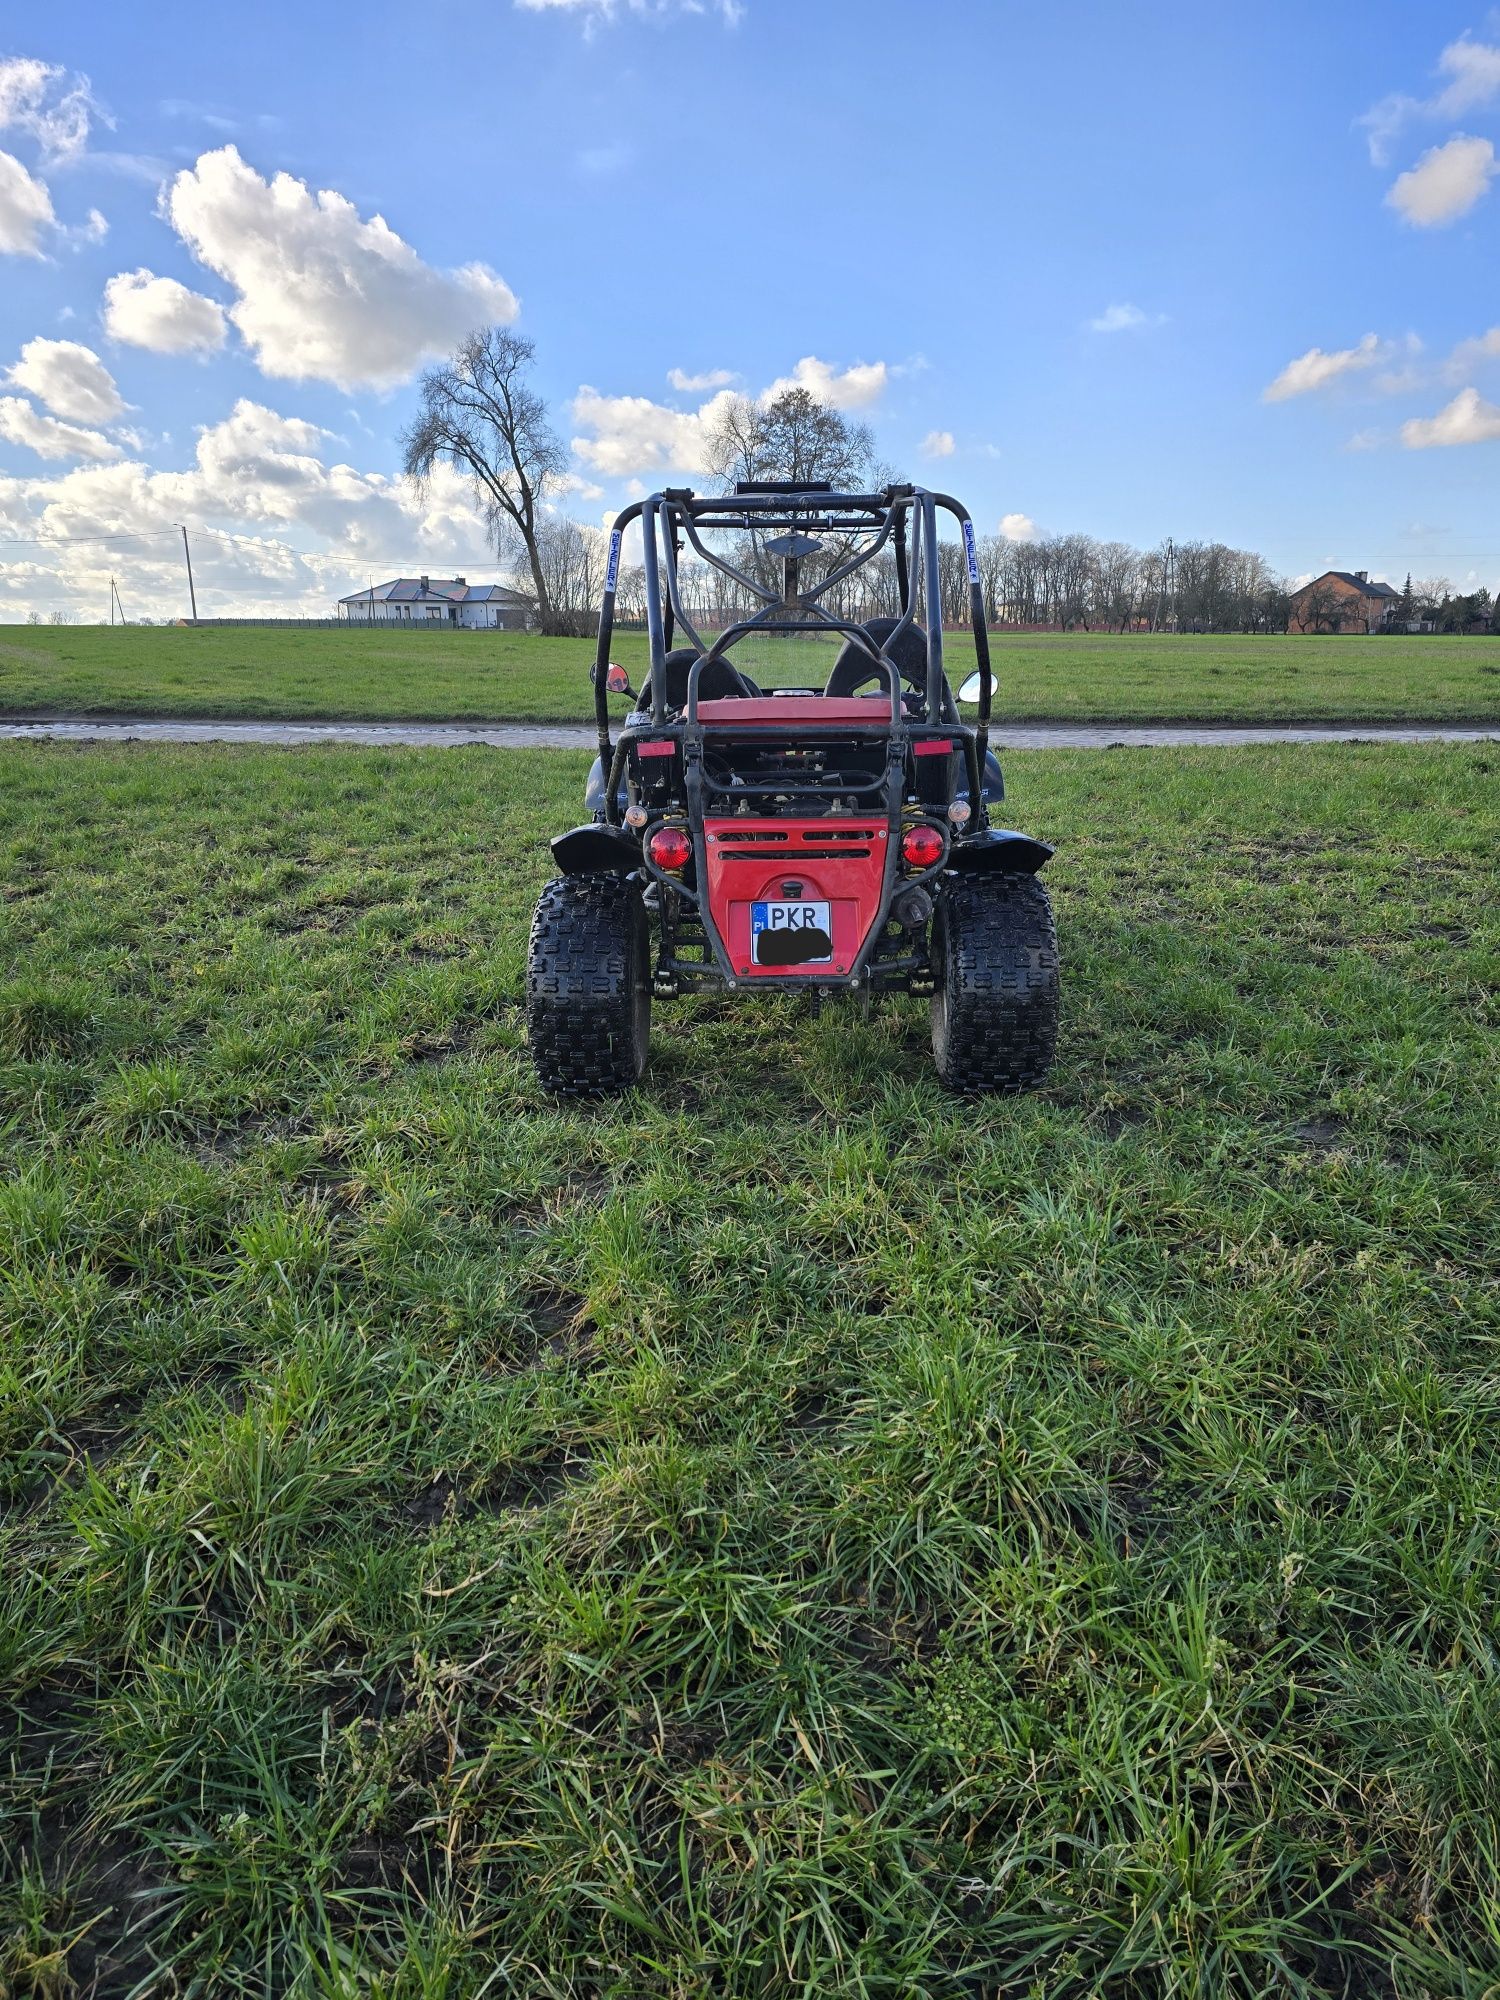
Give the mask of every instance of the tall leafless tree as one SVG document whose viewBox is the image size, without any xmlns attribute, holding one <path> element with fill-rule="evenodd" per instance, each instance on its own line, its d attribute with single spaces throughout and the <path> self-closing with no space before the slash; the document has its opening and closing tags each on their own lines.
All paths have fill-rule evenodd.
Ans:
<svg viewBox="0 0 1500 2000">
<path fill-rule="evenodd" d="M 765 406 L 743 397 L 727 398 L 708 441 L 710 468 L 726 488 L 743 479 L 823 480 L 847 489 L 873 474 L 875 444 L 867 426 L 851 422 L 835 409 L 799 387 L 785 390 Z"/>
<path fill-rule="evenodd" d="M 450 360 L 423 373 L 419 414 L 401 435 L 405 472 L 423 486 L 439 463 L 449 464 L 469 479 L 500 554 L 516 542 L 532 581 L 542 632 L 557 632 L 568 627 L 551 597 L 541 546 L 545 499 L 566 470 L 566 454 L 550 425 L 544 401 L 527 380 L 534 353 L 532 341 L 493 325 L 466 336 Z"/>
</svg>

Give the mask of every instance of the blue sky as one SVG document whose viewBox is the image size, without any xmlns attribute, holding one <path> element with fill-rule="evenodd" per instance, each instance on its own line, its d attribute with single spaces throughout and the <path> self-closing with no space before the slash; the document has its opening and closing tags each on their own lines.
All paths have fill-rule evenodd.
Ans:
<svg viewBox="0 0 1500 2000">
<path fill-rule="evenodd" d="M 132 613 L 175 614 L 172 523 L 200 531 L 203 609 L 312 607 L 401 567 L 485 573 L 485 546 L 461 490 L 441 483 L 423 508 L 400 485 L 396 441 L 421 365 L 477 317 L 509 317 L 538 344 L 538 379 L 576 456 L 567 509 L 596 522 L 639 488 L 691 478 L 710 398 L 805 379 L 872 424 L 886 459 L 967 499 L 985 530 L 1082 530 L 1148 545 L 1171 533 L 1253 546 L 1292 576 L 1333 565 L 1500 583 L 1500 18 L 1471 6 L 1330 1 L 1244 10 L 1075 4 L 1038 9 L 950 0 L 700 0 L 505 0 L 219 10 L 162 0 L 146 34 L 134 9 L 85 4 L 34 15 L 0 54 L 0 620 L 63 607 L 98 616 L 111 571 Z"/>
</svg>

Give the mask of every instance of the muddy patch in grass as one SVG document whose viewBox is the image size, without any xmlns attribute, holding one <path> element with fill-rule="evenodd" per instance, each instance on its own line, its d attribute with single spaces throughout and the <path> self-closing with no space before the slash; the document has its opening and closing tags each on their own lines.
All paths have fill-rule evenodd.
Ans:
<svg viewBox="0 0 1500 2000">
<path fill-rule="evenodd" d="M 586 1474 L 593 1462 L 593 1452 L 583 1444 L 558 1445 L 538 1458 L 518 1463 L 483 1484 L 461 1484 L 445 1473 L 408 1501 L 403 1511 L 408 1524 L 418 1533 L 429 1533 L 448 1522 L 469 1520 L 482 1515 L 498 1516 L 530 1512 L 546 1507 Z"/>
<path fill-rule="evenodd" d="M 593 1357 L 596 1350 L 597 1328 L 586 1312 L 585 1301 L 576 1294 L 557 1288 L 538 1287 L 528 1292 L 524 1301 L 525 1322 L 532 1338 L 531 1360 L 534 1365 L 557 1359 L 579 1364 Z"/>
<path fill-rule="evenodd" d="M 1348 1140 L 1348 1129 L 1342 1120 L 1331 1114 L 1309 1117 L 1292 1127 L 1291 1137 L 1301 1147 L 1310 1152 L 1324 1154 L 1342 1149 Z"/>
</svg>

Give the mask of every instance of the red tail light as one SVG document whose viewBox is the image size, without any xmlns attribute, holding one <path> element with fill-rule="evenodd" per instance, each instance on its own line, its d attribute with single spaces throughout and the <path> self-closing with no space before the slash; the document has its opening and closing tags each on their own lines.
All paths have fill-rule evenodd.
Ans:
<svg viewBox="0 0 1500 2000">
<path fill-rule="evenodd" d="M 942 857 L 945 845 L 943 835 L 936 827 L 923 823 L 908 826 L 901 837 L 901 857 L 908 867 L 923 870 L 933 867 Z"/>
<path fill-rule="evenodd" d="M 680 872 L 691 859 L 692 851 L 691 841 L 685 832 L 674 826 L 660 826 L 652 833 L 646 844 L 646 854 L 655 867 L 667 873 Z"/>
</svg>

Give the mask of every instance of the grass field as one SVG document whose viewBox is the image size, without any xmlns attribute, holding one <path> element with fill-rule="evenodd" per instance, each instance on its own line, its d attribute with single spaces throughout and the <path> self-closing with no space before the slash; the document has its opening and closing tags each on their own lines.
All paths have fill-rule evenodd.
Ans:
<svg viewBox="0 0 1500 2000">
<path fill-rule="evenodd" d="M 0 714 L 151 715 L 296 718 L 450 718 L 564 722 L 590 719 L 592 643 L 513 634 L 409 633 L 308 628 L 0 627 Z M 1488 721 L 1500 719 L 1500 640 L 1072 635 L 996 637 L 997 713 L 1012 720 L 1191 721 Z M 773 679 L 823 684 L 837 649 L 829 642 L 750 642 L 749 671 L 768 667 Z M 640 685 L 647 652 L 642 634 L 619 634 L 614 651 Z M 972 640 L 956 634 L 949 640 L 950 670 L 956 682 L 972 662 Z"/>
<path fill-rule="evenodd" d="M 1491 1996 L 1500 1977 L 1496 1155 L 1496 753 L 1484 747 L 1034 755 L 1010 760 L 1015 812 L 1051 839 L 1067 988 L 1059 1068 L 1039 1096 L 965 1107 L 933 1088 L 914 1002 L 856 1017 L 698 1002 L 659 1014 L 648 1087 L 615 1108 L 556 1111 L 528 1080 L 517 1000 L 528 907 L 545 869 L 544 832 L 572 817 L 585 759 L 475 752 L 74 751 L 29 744 L 0 751 L 1 1441 L 0 1988 L 18 1994 L 417 1996 L 942 1996 Z"/>
</svg>

